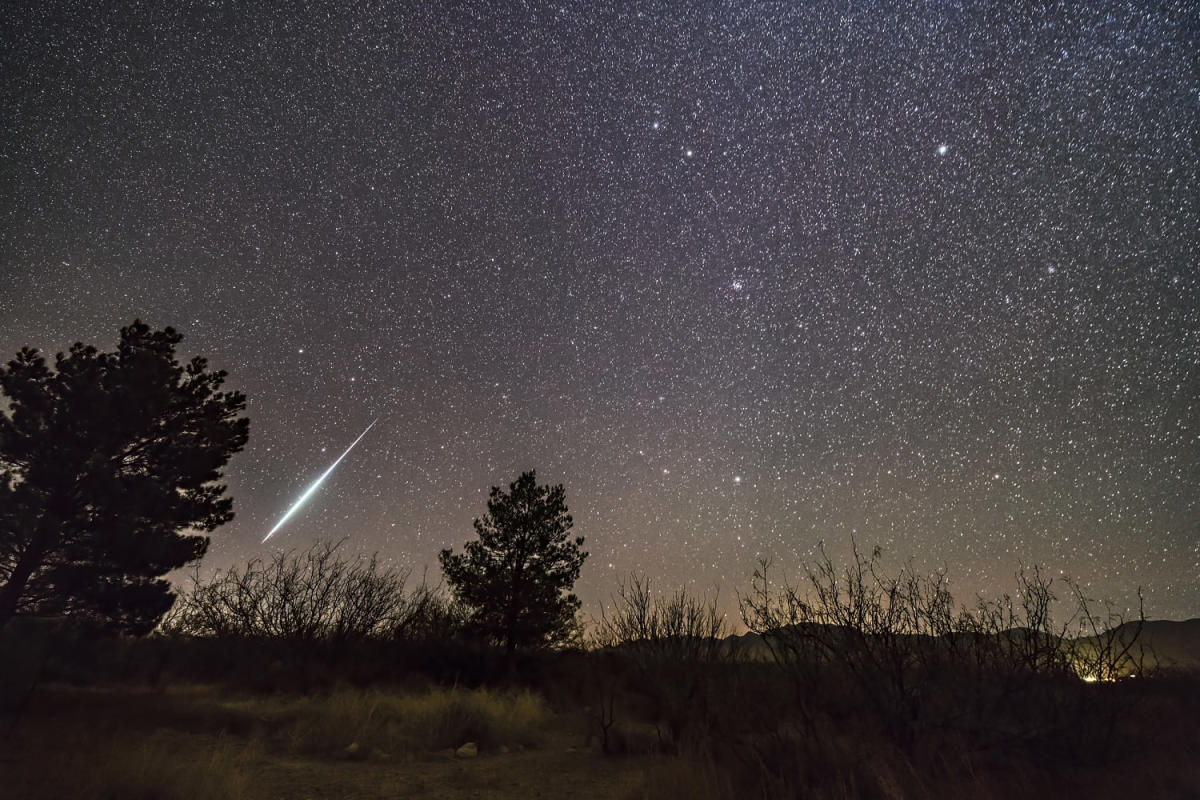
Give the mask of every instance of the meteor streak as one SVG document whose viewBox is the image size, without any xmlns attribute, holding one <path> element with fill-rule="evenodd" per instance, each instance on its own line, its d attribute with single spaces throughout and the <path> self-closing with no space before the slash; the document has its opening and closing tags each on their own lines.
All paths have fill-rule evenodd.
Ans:
<svg viewBox="0 0 1200 800">
<path fill-rule="evenodd" d="M 337 466 L 377 422 L 377 417 L 350 445 L 326 471 L 317 478 L 267 534 L 262 540 L 264 544 L 295 512 L 317 489 L 320 485 L 333 471 Z"/>
</svg>

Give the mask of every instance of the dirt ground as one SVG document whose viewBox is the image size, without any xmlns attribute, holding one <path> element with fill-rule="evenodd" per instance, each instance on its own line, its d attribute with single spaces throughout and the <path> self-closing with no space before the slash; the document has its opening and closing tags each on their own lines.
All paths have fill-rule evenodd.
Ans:
<svg viewBox="0 0 1200 800">
<path fill-rule="evenodd" d="M 474 758 L 457 758 L 448 753 L 414 752 L 396 755 L 374 754 L 368 759 L 303 758 L 265 741 L 212 690 L 156 692 L 129 688 L 88 689 L 42 687 L 13 731 L 0 741 L 0 796 L 11 799 L 74 798 L 242 798 L 287 800 L 415 798 L 462 800 L 469 798 L 582 798 L 638 798 L 655 757 L 607 757 L 585 746 L 575 721 L 561 715 L 550 721 L 543 746 L 506 753 L 482 753 Z"/>
</svg>

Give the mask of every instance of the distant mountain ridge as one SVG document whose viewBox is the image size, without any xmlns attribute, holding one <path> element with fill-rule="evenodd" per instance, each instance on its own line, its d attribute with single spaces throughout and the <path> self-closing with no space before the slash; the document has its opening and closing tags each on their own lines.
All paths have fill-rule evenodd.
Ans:
<svg viewBox="0 0 1200 800">
<path fill-rule="evenodd" d="M 1141 639 L 1147 650 L 1147 667 L 1156 666 L 1164 668 L 1190 670 L 1200 670 L 1200 618 L 1182 621 L 1164 620 L 1149 620 L 1144 623 L 1141 633 Z M 1127 628 L 1131 629 L 1136 626 L 1137 622 L 1129 622 L 1117 629 Z"/>
<path fill-rule="evenodd" d="M 1164 620 L 1148 620 L 1144 622 L 1138 643 L 1144 650 L 1146 668 L 1158 668 L 1189 671 L 1200 670 L 1200 618 L 1182 621 Z M 726 637 L 726 641 L 736 646 L 743 655 L 755 658 L 769 658 L 769 651 L 758 634 L 750 632 Z M 1116 629 L 1117 636 L 1122 639 L 1132 635 L 1138 622 L 1127 622 Z M 1079 637 L 1075 641 L 1081 644 L 1095 641 L 1096 637 Z"/>
</svg>

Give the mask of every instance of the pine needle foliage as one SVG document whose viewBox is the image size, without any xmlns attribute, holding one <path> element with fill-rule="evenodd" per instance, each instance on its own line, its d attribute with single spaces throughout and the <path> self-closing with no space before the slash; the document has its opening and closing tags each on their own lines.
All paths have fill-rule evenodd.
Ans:
<svg viewBox="0 0 1200 800">
<path fill-rule="evenodd" d="M 538 486 L 535 471 L 527 471 L 510 485 L 507 492 L 496 486 L 490 489 L 487 514 L 473 521 L 478 539 L 467 543 L 460 554 L 444 549 L 438 555 L 446 580 L 458 600 L 470 610 L 470 623 L 476 632 L 512 651 L 516 649 L 560 646 L 570 641 L 577 630 L 576 617 L 581 602 L 571 591 L 588 554 L 582 550 L 583 537 L 569 538 L 573 522 L 566 505 L 563 485 Z"/>
</svg>

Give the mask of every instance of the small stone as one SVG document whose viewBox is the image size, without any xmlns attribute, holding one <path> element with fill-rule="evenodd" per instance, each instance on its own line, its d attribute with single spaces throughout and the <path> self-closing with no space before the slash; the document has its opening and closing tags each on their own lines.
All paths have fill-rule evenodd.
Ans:
<svg viewBox="0 0 1200 800">
<path fill-rule="evenodd" d="M 353 742 L 345 748 L 345 754 L 349 756 L 353 756 L 357 754 L 360 748 L 360 746 L 357 742 Z"/>
<path fill-rule="evenodd" d="M 459 758 L 475 758 L 478 754 L 478 749 L 476 743 L 472 742 L 467 742 L 455 751 L 455 755 Z"/>
</svg>

